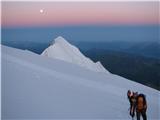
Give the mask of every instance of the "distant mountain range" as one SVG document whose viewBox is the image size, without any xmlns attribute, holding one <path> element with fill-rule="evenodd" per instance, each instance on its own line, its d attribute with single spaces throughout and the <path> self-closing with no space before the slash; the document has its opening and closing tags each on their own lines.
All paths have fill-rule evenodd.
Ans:
<svg viewBox="0 0 160 120">
<path fill-rule="evenodd" d="M 126 50 L 128 51 L 128 52 L 140 55 L 151 57 L 160 58 L 160 43 L 156 42 L 158 43 L 154 42 L 156 43 L 152 42 L 154 43 L 143 43 L 137 44 L 133 46 Z"/>
<path fill-rule="evenodd" d="M 150 57 L 146 57 L 141 55 L 135 54 L 119 51 L 108 50 L 100 49 L 90 49 L 92 50 L 83 51 L 83 52 L 86 56 L 90 58 L 95 62 L 98 60 L 101 61 L 102 65 L 110 72 L 114 74 L 117 74 L 124 77 L 129 79 L 143 84 L 154 88 L 160 90 L 160 68 L 160 59 Z"/>
<path fill-rule="evenodd" d="M 102 49 L 107 50 L 118 51 L 140 55 L 148 57 L 151 57 L 160 59 L 160 43 L 156 42 L 142 42 L 138 43 L 124 42 L 82 42 L 76 43 L 78 42 L 73 42 L 71 43 L 79 47 L 81 50 L 86 51 L 92 49 Z M 5 45 L 21 49 L 27 49 L 39 54 L 41 54 L 45 48 L 49 46 L 51 44 L 47 43 L 29 42 L 11 42 L 13 41 L 8 42 L 4 42 L 4 44 L 2 40 L 2 44 Z"/>
<path fill-rule="evenodd" d="M 93 43 L 87 42 L 81 42 L 77 44 L 82 50 L 86 51 L 92 49 L 100 49 L 116 51 L 122 52 L 136 54 L 134 55 L 139 55 L 147 57 L 151 57 L 160 59 L 160 42 L 126 42 L 122 41 L 124 42 L 120 42 L 116 41 L 118 42 L 91 42 Z"/>
</svg>

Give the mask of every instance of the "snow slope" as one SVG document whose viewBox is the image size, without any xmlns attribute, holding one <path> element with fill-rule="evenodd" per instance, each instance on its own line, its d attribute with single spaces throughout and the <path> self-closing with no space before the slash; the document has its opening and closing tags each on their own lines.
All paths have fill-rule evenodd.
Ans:
<svg viewBox="0 0 160 120">
<path fill-rule="evenodd" d="M 126 93 L 128 89 L 144 93 L 147 97 L 148 107 L 147 113 L 148 117 L 148 120 L 159 120 L 160 96 L 160 92 L 151 88 L 145 86 L 128 80 L 119 76 L 110 73 L 96 72 L 92 71 L 71 63 L 56 59 L 51 59 L 33 53 L 29 51 L 25 51 L 13 48 L 2 46 L 2 119 L 89 119 L 124 120 L 129 120 L 131 119 L 128 113 L 129 103 L 126 96 Z"/>
<path fill-rule="evenodd" d="M 109 73 L 102 65 L 99 61 L 96 63 L 95 63 L 91 60 L 83 55 L 79 50 L 79 49 L 67 42 L 63 37 L 59 36 L 60 37 L 57 37 L 52 45 L 51 45 L 43 51 L 42 55 L 45 56 L 52 58 L 57 59 L 63 60 L 71 63 L 76 64 L 82 67 L 92 70 L 92 71 L 103 72 Z"/>
</svg>

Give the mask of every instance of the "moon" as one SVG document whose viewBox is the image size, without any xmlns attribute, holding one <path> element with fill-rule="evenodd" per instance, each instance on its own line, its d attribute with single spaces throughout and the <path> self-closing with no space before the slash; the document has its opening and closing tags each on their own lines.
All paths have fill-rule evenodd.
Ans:
<svg viewBox="0 0 160 120">
<path fill-rule="evenodd" d="M 40 13 L 43 13 L 45 11 L 42 9 L 40 9 Z"/>
</svg>

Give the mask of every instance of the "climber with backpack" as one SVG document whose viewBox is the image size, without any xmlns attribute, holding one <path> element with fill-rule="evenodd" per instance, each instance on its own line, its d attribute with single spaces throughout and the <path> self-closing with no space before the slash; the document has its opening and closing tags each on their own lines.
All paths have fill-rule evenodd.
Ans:
<svg viewBox="0 0 160 120">
<path fill-rule="evenodd" d="M 136 92 L 132 92 L 129 90 L 128 89 L 127 96 L 130 103 L 130 109 L 129 107 L 130 111 L 130 115 L 132 118 L 133 119 L 135 115 L 136 103 L 136 98 L 138 93 Z"/>
<path fill-rule="evenodd" d="M 139 94 L 136 99 L 136 112 L 137 120 L 140 120 L 140 116 L 142 115 L 143 120 L 147 120 L 146 109 L 147 111 L 147 104 L 146 99 L 144 94 Z"/>
</svg>

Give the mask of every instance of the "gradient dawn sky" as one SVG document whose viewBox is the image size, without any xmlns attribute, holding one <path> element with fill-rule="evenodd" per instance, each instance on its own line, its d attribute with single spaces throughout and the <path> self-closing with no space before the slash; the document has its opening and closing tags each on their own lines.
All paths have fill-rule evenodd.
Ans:
<svg viewBox="0 0 160 120">
<path fill-rule="evenodd" d="M 158 17 L 159 16 L 158 9 L 158 1 L 156 2 L 102 2 L 46 2 L 42 1 L 44 2 L 2 2 L 2 26 L 12 27 L 13 26 L 48 26 L 52 25 L 54 26 L 75 25 L 92 25 L 121 24 L 125 25 L 132 24 L 132 25 L 147 24 L 159 24 Z"/>
</svg>

